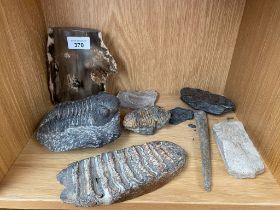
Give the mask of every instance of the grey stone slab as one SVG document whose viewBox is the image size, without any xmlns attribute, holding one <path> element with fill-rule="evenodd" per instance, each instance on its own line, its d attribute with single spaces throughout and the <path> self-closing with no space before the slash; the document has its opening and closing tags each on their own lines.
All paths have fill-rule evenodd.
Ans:
<svg viewBox="0 0 280 210">
<path fill-rule="evenodd" d="M 186 162 L 186 152 L 179 146 L 173 143 L 166 141 L 154 141 L 141 145 L 133 146 L 126 148 L 105 153 L 72 163 L 66 168 L 61 171 L 57 176 L 58 181 L 66 187 L 60 196 L 63 202 L 73 204 L 82 207 L 90 207 L 102 205 L 108 205 L 130 199 L 147 193 L 155 190 L 171 180 L 176 175 L 182 170 Z"/>
<path fill-rule="evenodd" d="M 238 121 L 225 121 L 218 123 L 213 126 L 213 131 L 218 147 L 226 168 L 229 174 L 237 178 L 255 178 L 255 176 L 264 172 L 264 165 L 262 159 L 245 130 L 242 122 Z"/>
<path fill-rule="evenodd" d="M 149 106 L 154 106 L 158 96 L 158 93 L 154 90 L 146 90 L 144 91 L 120 91 L 117 96 L 119 98 L 121 107 L 129 108 L 133 109 L 137 109 Z"/>
</svg>

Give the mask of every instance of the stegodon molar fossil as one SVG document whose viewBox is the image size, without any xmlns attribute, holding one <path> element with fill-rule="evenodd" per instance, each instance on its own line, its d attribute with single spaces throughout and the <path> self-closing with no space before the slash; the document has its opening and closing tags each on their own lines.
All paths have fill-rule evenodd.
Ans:
<svg viewBox="0 0 280 210">
<path fill-rule="evenodd" d="M 117 72 L 117 66 L 115 61 L 103 41 L 101 32 L 94 29 L 90 29 L 73 27 L 54 27 L 48 29 L 47 53 L 48 65 L 48 77 L 49 89 L 51 96 L 52 103 L 57 103 L 70 100 L 75 100 L 96 94 L 101 91 L 106 91 L 106 82 L 109 75 Z M 68 43 L 72 41 L 72 44 L 79 44 L 78 48 L 74 48 Z"/>
<path fill-rule="evenodd" d="M 65 186 L 60 196 L 63 202 L 72 204 L 83 207 L 89 207 L 101 205 L 107 205 L 136 197 L 152 191 L 164 185 L 182 170 L 186 160 L 186 152 L 179 146 L 171 142 L 165 141 L 154 141 L 141 145 L 133 146 L 126 148 L 105 153 L 72 163 L 66 168 L 61 171 L 57 176 L 58 181 Z"/>
<path fill-rule="evenodd" d="M 156 106 L 148 106 L 150 107 L 146 107 L 139 109 L 135 110 L 127 114 L 124 118 L 123 124 L 126 129 L 133 131 L 140 134 L 150 135 L 155 133 L 156 131 L 157 130 L 161 128 L 167 124 L 171 116 L 169 111 L 167 111 L 160 107 Z"/>
<path fill-rule="evenodd" d="M 114 96 L 102 92 L 97 95 L 74 101 L 66 102 L 56 105 L 54 109 L 46 115 L 46 117 L 41 122 L 37 132 L 37 137 L 38 141 L 52 151 L 57 151 L 55 152 L 71 150 L 78 148 L 101 147 L 106 144 L 110 143 L 119 137 L 121 133 L 119 105 L 119 100 Z"/>
</svg>

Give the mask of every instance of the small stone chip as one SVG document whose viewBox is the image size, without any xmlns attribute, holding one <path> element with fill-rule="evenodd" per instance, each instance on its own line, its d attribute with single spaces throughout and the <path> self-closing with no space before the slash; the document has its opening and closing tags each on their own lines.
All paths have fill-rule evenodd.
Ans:
<svg viewBox="0 0 280 210">
<path fill-rule="evenodd" d="M 169 123 L 172 124 L 176 125 L 181 123 L 187 120 L 192 120 L 194 115 L 192 110 L 186 109 L 179 107 L 177 107 L 169 111 L 171 113 L 171 117 L 170 118 Z"/>
</svg>

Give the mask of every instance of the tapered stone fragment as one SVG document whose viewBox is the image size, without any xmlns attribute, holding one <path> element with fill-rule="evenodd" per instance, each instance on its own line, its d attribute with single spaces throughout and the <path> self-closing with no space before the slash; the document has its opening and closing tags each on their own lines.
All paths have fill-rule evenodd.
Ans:
<svg viewBox="0 0 280 210">
<path fill-rule="evenodd" d="M 157 106 L 149 106 L 151 107 L 146 107 L 139 109 L 133 111 L 129 113 L 124 117 L 123 124 L 126 129 L 133 131 L 140 134 L 150 135 L 155 133 L 156 131 L 157 130 L 161 128 L 167 124 L 170 118 L 170 113 L 162 108 L 161 108 Z"/>
<path fill-rule="evenodd" d="M 204 183 L 204 188 L 207 192 L 211 191 L 212 181 L 212 176 L 211 157 L 210 142 L 208 128 L 208 123 L 206 113 L 203 111 L 195 111 L 194 114 L 196 122 L 196 126 L 199 134 L 200 144 L 201 154 L 202 164 L 202 168 Z"/>
<path fill-rule="evenodd" d="M 186 153 L 181 147 L 173 143 L 166 141 L 154 141 L 142 145 L 134 146 L 118 150 L 105 153 L 79 161 L 73 163 L 61 171 L 57 176 L 58 181 L 66 187 L 61 194 L 61 201 L 83 207 L 91 207 L 101 205 L 107 205 L 136 197 L 152 191 L 162 186 L 170 180 L 181 171 L 186 161 Z"/>
<path fill-rule="evenodd" d="M 213 126 L 213 131 L 221 156 L 224 161 L 225 166 L 229 174 L 237 178 L 255 178 L 255 176 L 264 172 L 264 165 L 258 152 L 254 146 L 248 135 L 245 130 L 242 122 L 238 121 L 224 121 L 219 123 L 218 123 Z"/>
<path fill-rule="evenodd" d="M 96 30 L 92 29 L 60 27 L 48 28 L 47 54 L 48 62 L 48 80 L 51 97 L 53 103 L 80 99 L 92 95 L 97 94 L 98 92 L 106 90 L 106 81 L 109 74 L 117 72 L 117 66 L 115 61 L 109 52 L 102 39 L 102 33 Z"/>
<path fill-rule="evenodd" d="M 53 110 L 47 114 L 40 124 L 36 135 L 39 142 L 52 151 L 65 151 L 78 148 L 100 147 L 113 141 L 119 137 L 121 133 L 120 123 L 119 100 L 114 96 L 104 93 L 98 93 L 100 94 L 75 101 L 61 103 L 55 106 L 54 110 Z"/>
<path fill-rule="evenodd" d="M 120 91 L 117 96 L 119 98 L 121 107 L 129 108 L 133 109 L 137 109 L 149 106 L 154 106 L 158 96 L 158 93 L 154 90 L 146 90 L 144 91 Z"/>
<path fill-rule="evenodd" d="M 202 90 L 193 88 L 184 88 L 182 89 L 181 90 L 181 100 L 193 108 L 198 110 L 202 110 L 208 113 L 216 115 L 220 115 L 235 110 L 235 104 L 230 100 L 223 96 L 211 93 L 207 91 Z"/>
</svg>

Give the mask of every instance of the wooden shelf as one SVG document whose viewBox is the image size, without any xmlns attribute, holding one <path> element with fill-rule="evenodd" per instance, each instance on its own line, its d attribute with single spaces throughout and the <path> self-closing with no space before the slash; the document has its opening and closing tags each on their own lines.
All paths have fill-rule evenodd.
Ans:
<svg viewBox="0 0 280 210">
<path fill-rule="evenodd" d="M 195 209 L 202 209 L 212 207 L 212 209 L 224 206 L 234 209 L 237 207 L 249 209 L 258 209 L 264 206 L 277 209 L 280 208 L 280 187 L 267 167 L 265 173 L 254 179 L 240 180 L 228 175 L 225 169 L 216 145 L 214 140 L 211 136 L 213 175 L 213 189 L 211 193 L 204 192 L 202 182 L 200 154 L 198 136 L 195 130 L 186 126 L 190 123 L 194 123 L 193 119 L 177 125 L 169 125 L 158 131 L 155 135 L 149 136 L 138 135 L 130 132 L 123 132 L 122 136 L 113 143 L 98 149 L 88 149 L 59 153 L 52 153 L 39 144 L 33 139 L 31 139 L 18 158 L 0 185 L 0 208 L 57 209 L 74 208 L 70 205 L 64 204 L 60 201 L 59 196 L 64 187 L 56 181 L 56 174 L 71 162 L 104 152 L 129 146 L 135 144 L 140 144 L 154 140 L 170 140 L 182 146 L 188 152 L 188 164 L 180 175 L 163 187 L 155 191 L 140 197 L 121 203 L 110 206 L 110 210 L 134 207 L 132 209 L 174 209 L 180 207 Z M 177 106 L 186 107 L 180 100 L 178 96 L 161 96 L 158 105 L 162 106 L 168 109 L 173 108 Z M 220 117 L 212 116 L 208 116 L 210 126 L 219 121 L 232 117 L 236 118 L 234 112 Z"/>
</svg>

